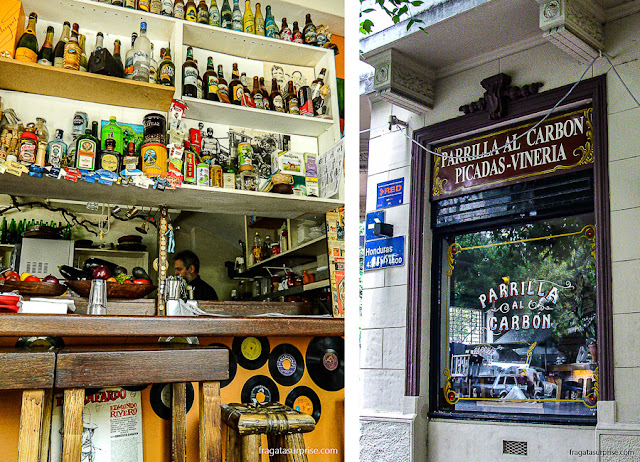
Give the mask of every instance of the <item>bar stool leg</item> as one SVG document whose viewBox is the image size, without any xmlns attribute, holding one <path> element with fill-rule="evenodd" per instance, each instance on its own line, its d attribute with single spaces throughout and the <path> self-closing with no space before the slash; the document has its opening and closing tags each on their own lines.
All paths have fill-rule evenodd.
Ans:
<svg viewBox="0 0 640 462">
<path fill-rule="evenodd" d="M 227 436 L 226 441 L 226 451 L 225 462 L 241 462 L 239 456 L 241 448 L 240 447 L 240 437 L 235 429 L 234 429 L 226 425 Z"/>
<path fill-rule="evenodd" d="M 284 447 L 289 450 L 285 456 L 282 462 L 308 462 L 303 435 L 302 433 L 290 433 L 285 435 L 284 436 Z"/>
<path fill-rule="evenodd" d="M 39 462 L 40 456 L 40 447 L 41 435 L 43 428 L 43 423 L 45 392 L 44 390 L 24 390 L 22 396 L 22 402 L 19 433 L 18 462 Z"/>
<path fill-rule="evenodd" d="M 64 420 L 63 451 L 62 462 L 81 462 L 82 437 L 83 431 L 83 413 L 85 394 L 84 388 L 72 388 L 64 390 Z"/>
<path fill-rule="evenodd" d="M 42 424 L 42 434 L 40 446 L 40 457 L 39 462 L 50 462 L 50 442 L 52 418 L 53 406 L 53 389 L 46 389 L 44 397 L 43 417 Z"/>
<path fill-rule="evenodd" d="M 273 449 L 275 453 L 272 457 L 270 454 L 269 458 L 270 462 L 285 462 L 285 456 L 280 453 L 285 444 L 283 435 L 274 435 L 268 434 L 267 437 L 269 449 Z"/>
<path fill-rule="evenodd" d="M 200 462 L 220 462 L 222 453 L 221 416 L 220 382 L 201 382 L 199 389 L 200 410 L 199 429 Z"/>
<path fill-rule="evenodd" d="M 241 437 L 242 457 L 242 462 L 261 462 L 261 457 L 260 450 L 259 450 L 261 442 L 261 434 L 249 434 Z"/>
<path fill-rule="evenodd" d="M 172 405 L 171 409 L 172 415 L 171 419 L 172 425 L 172 462 L 186 462 L 187 433 L 186 432 L 187 427 L 186 414 L 186 383 L 174 383 L 172 386 Z"/>
</svg>

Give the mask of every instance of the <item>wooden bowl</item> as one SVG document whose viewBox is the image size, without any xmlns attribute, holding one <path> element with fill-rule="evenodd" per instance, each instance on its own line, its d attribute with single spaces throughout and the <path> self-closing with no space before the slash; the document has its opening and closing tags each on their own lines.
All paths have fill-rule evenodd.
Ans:
<svg viewBox="0 0 640 462">
<path fill-rule="evenodd" d="M 142 298 L 152 292 L 156 287 L 152 284 L 121 284 L 117 282 L 107 282 L 107 299 L 113 298 L 134 299 Z M 71 281 L 67 280 L 66 285 L 72 290 L 82 297 L 88 297 L 90 292 L 91 284 L 91 280 L 77 281 Z"/>
<path fill-rule="evenodd" d="M 8 292 L 16 290 L 22 295 L 56 296 L 63 294 L 66 290 L 65 285 L 54 282 L 22 281 L 10 281 L 6 280 L 4 281 L 0 281 L 0 291 L 6 291 Z"/>
</svg>

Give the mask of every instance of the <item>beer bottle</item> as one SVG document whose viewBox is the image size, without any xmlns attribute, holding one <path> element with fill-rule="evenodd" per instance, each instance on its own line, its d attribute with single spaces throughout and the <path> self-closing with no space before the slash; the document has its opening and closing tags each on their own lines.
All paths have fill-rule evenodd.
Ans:
<svg viewBox="0 0 640 462">
<path fill-rule="evenodd" d="M 255 23 L 253 14 L 251 10 L 250 0 L 245 0 L 245 9 L 243 19 L 243 30 L 245 33 L 254 34 L 255 32 Z"/>
<path fill-rule="evenodd" d="M 184 7 L 184 19 L 191 22 L 197 22 L 198 17 L 196 4 L 195 4 L 194 0 L 188 0 Z"/>
<path fill-rule="evenodd" d="M 209 24 L 209 10 L 205 1 L 206 0 L 200 0 L 200 1 L 197 8 L 197 21 L 198 23 Z"/>
<path fill-rule="evenodd" d="M 168 46 L 165 51 L 164 56 L 158 67 L 158 83 L 165 86 L 175 86 L 175 66 L 171 59 L 171 52 Z"/>
<path fill-rule="evenodd" d="M 149 12 L 150 10 L 150 1 L 148 0 L 138 0 L 137 3 L 137 9 L 142 11 Z"/>
<path fill-rule="evenodd" d="M 322 86 L 323 88 L 326 69 L 322 68 L 320 73 L 316 79 L 312 82 L 311 89 L 311 95 L 313 103 L 314 109 L 315 114 L 320 114 L 320 109 L 324 103 L 321 91 Z"/>
<path fill-rule="evenodd" d="M 173 17 L 180 19 L 185 19 L 185 12 L 184 1 L 182 0 L 175 0 L 173 8 Z"/>
<path fill-rule="evenodd" d="M 233 17 L 231 9 L 228 0 L 223 0 L 223 2 L 220 13 L 220 27 L 228 29 L 233 29 Z"/>
<path fill-rule="evenodd" d="M 182 67 L 183 81 L 183 86 L 182 95 L 190 97 L 197 98 L 198 69 L 193 59 L 193 51 L 192 47 L 188 47 L 187 52 L 187 57 L 185 62 Z"/>
<path fill-rule="evenodd" d="M 30 14 L 27 28 L 20 38 L 15 54 L 15 60 L 36 63 L 38 59 L 38 42 L 35 34 L 37 18 L 37 14 L 35 12 L 31 12 Z"/>
<path fill-rule="evenodd" d="M 212 57 L 208 57 L 207 64 L 207 69 L 203 77 L 203 98 L 212 101 L 219 101 L 218 92 L 218 77 L 215 70 L 213 63 Z"/>
<path fill-rule="evenodd" d="M 234 0 L 234 4 L 232 14 L 232 29 L 236 31 L 243 31 L 243 16 L 240 10 L 239 5 L 239 0 Z"/>
<path fill-rule="evenodd" d="M 239 78 L 238 63 L 233 63 L 232 75 L 232 79 L 229 85 L 229 92 L 231 103 L 237 105 L 242 105 L 242 98 L 244 91 L 243 85 Z"/>
<path fill-rule="evenodd" d="M 45 41 L 42 46 L 38 55 L 37 59 L 37 63 L 45 65 L 52 66 L 54 58 L 53 51 L 53 39 L 54 29 L 52 26 L 48 26 Z"/>
<path fill-rule="evenodd" d="M 276 77 L 272 79 L 272 84 L 270 96 L 270 105 L 273 110 L 279 112 L 285 112 L 284 103 L 282 95 L 278 87 L 277 81 Z"/>
<path fill-rule="evenodd" d="M 218 64 L 218 95 L 220 102 L 226 103 L 230 103 L 229 86 L 228 88 L 227 82 L 224 78 L 223 71 L 223 66 Z"/>
<path fill-rule="evenodd" d="M 64 51 L 66 43 L 69 41 L 70 28 L 70 24 L 68 21 L 64 21 L 63 31 L 60 38 L 55 47 L 54 52 L 54 67 L 64 68 Z"/>
<path fill-rule="evenodd" d="M 303 36 L 298 27 L 298 23 L 299 22 L 295 21 L 293 22 L 292 41 L 295 43 L 300 43 L 300 44 L 304 43 L 304 39 Z"/>
<path fill-rule="evenodd" d="M 307 45 L 317 46 L 317 34 L 316 27 L 312 22 L 310 14 L 306 14 L 306 22 L 304 27 L 303 32 L 304 43 L 309 44 Z"/>
<path fill-rule="evenodd" d="M 282 25 L 280 31 L 280 39 L 285 41 L 289 41 L 289 42 L 293 41 L 293 34 L 291 30 L 288 25 L 286 17 L 282 17 Z"/>
<path fill-rule="evenodd" d="M 267 5 L 266 9 L 265 30 L 265 35 L 270 38 L 279 39 L 280 37 L 280 33 L 278 29 L 277 25 L 271 11 L 271 6 Z"/>
<path fill-rule="evenodd" d="M 287 95 L 285 100 L 285 104 L 286 112 L 299 115 L 300 113 L 298 105 L 299 104 L 297 95 L 293 85 L 293 81 L 290 80 L 288 83 Z"/>
<path fill-rule="evenodd" d="M 257 109 L 265 109 L 264 100 L 263 95 L 260 88 L 258 77 L 254 75 L 253 82 L 253 89 L 251 93 L 252 98 Z"/>
<path fill-rule="evenodd" d="M 260 86 L 260 90 L 263 96 L 264 108 L 266 110 L 271 110 L 270 97 L 265 85 L 264 77 L 260 77 L 259 80 Z"/>
<path fill-rule="evenodd" d="M 241 75 L 240 80 L 242 84 L 243 88 L 243 94 L 241 104 L 248 107 L 256 107 L 255 103 L 251 95 L 251 91 L 248 87 L 247 82 L 247 77 L 244 71 Z"/>
<path fill-rule="evenodd" d="M 217 5 L 216 0 L 211 0 L 211 5 L 209 8 L 209 24 L 213 26 L 220 26 L 220 12 Z"/>
<path fill-rule="evenodd" d="M 265 36 L 265 20 L 261 12 L 261 7 L 260 3 L 256 3 L 255 24 L 255 33 L 256 35 Z"/>
</svg>

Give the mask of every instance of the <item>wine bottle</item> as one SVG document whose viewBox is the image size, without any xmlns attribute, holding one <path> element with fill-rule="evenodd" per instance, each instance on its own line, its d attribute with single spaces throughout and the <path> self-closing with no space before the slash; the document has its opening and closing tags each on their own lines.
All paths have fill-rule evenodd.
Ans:
<svg viewBox="0 0 640 462">
<path fill-rule="evenodd" d="M 20 38 L 15 54 L 15 60 L 36 63 L 38 59 L 38 42 L 35 34 L 37 18 L 37 14 L 35 12 L 31 12 L 29 16 L 28 24 L 27 28 Z"/>
<path fill-rule="evenodd" d="M 54 58 L 53 53 L 53 38 L 54 30 L 53 26 L 48 26 L 45 41 L 42 46 L 38 54 L 37 63 L 45 65 L 52 66 Z"/>
<path fill-rule="evenodd" d="M 64 21 L 63 30 L 61 36 L 54 49 L 54 67 L 58 67 L 60 68 L 64 67 L 64 51 L 66 43 L 69 41 L 70 31 L 70 24 L 68 21 Z"/>
</svg>

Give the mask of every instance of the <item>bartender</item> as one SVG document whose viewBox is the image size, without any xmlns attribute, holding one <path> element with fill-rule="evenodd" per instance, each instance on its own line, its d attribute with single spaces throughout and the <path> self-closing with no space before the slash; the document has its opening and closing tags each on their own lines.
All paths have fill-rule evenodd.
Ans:
<svg viewBox="0 0 640 462">
<path fill-rule="evenodd" d="M 188 285 L 193 288 L 193 296 L 194 300 L 219 300 L 216 292 L 212 287 L 200 278 L 199 273 L 199 268 L 200 264 L 198 256 L 193 252 L 189 250 L 183 250 L 175 255 L 174 262 L 175 275 L 180 276 L 186 280 Z"/>
</svg>

